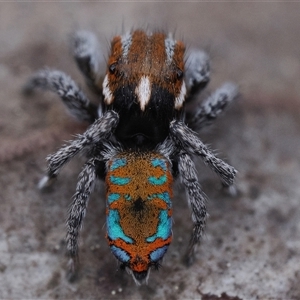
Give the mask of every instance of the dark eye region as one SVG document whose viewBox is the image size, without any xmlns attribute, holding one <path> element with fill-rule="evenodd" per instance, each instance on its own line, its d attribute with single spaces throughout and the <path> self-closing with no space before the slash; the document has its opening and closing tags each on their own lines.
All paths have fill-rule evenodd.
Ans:
<svg viewBox="0 0 300 300">
<path fill-rule="evenodd" d="M 184 74 L 184 73 L 181 69 L 177 68 L 176 73 L 177 79 L 180 80 L 183 78 Z"/>
<path fill-rule="evenodd" d="M 116 61 L 115 63 L 112 63 L 109 67 L 109 72 L 112 74 L 114 74 L 116 70 L 117 65 Z"/>
</svg>

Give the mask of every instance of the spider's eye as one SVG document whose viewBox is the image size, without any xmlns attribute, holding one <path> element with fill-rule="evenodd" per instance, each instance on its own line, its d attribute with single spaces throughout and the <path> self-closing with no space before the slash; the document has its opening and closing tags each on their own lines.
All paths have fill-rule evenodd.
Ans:
<svg viewBox="0 0 300 300">
<path fill-rule="evenodd" d="M 176 70 L 176 75 L 178 80 L 182 79 L 184 74 L 182 70 L 178 68 Z"/>
<path fill-rule="evenodd" d="M 109 67 L 109 72 L 112 74 L 114 74 L 116 70 L 116 67 L 117 63 L 112 63 Z"/>
</svg>

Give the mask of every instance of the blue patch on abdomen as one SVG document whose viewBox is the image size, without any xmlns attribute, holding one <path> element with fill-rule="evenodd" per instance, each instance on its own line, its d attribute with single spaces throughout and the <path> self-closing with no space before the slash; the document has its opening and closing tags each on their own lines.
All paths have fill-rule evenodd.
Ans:
<svg viewBox="0 0 300 300">
<path fill-rule="evenodd" d="M 168 216 L 168 211 L 166 210 L 161 210 L 159 214 L 159 220 L 157 228 L 157 232 L 153 235 L 147 238 L 146 241 L 152 243 L 150 242 L 154 242 L 157 238 L 161 238 L 164 240 L 166 240 L 171 234 L 172 219 Z"/>
<path fill-rule="evenodd" d="M 125 234 L 120 224 L 120 216 L 118 211 L 116 210 L 109 210 L 107 218 L 107 233 L 109 238 L 113 240 L 117 240 L 119 238 L 123 240 L 127 243 L 133 244 L 133 240 Z"/>
<path fill-rule="evenodd" d="M 120 198 L 120 194 L 116 193 L 112 193 L 108 195 L 107 199 L 109 204 L 113 203 L 113 202 L 118 200 Z"/>
<path fill-rule="evenodd" d="M 160 260 L 164 255 L 168 248 L 168 246 L 164 246 L 155 250 L 150 253 L 150 259 L 154 262 L 156 262 Z"/>
<path fill-rule="evenodd" d="M 115 159 L 112 163 L 110 167 L 110 171 L 114 171 L 116 169 L 121 167 L 126 166 L 127 162 L 128 161 L 124 158 L 117 158 L 119 159 Z"/>
<path fill-rule="evenodd" d="M 116 257 L 122 262 L 128 262 L 130 259 L 130 257 L 128 253 L 120 248 L 113 245 L 109 248 L 111 248 L 111 250 Z"/>
<path fill-rule="evenodd" d="M 159 177 L 150 176 L 148 179 L 149 183 L 153 185 L 162 185 L 166 183 L 167 181 L 167 176 L 165 175 L 163 175 Z"/>
<path fill-rule="evenodd" d="M 165 161 L 161 159 L 155 158 L 151 160 L 152 167 L 153 166 L 155 167 L 159 166 L 165 171 L 167 170 L 167 166 Z"/>
<path fill-rule="evenodd" d="M 158 198 L 162 200 L 167 203 L 169 208 L 170 208 L 172 203 L 171 202 L 170 196 L 168 192 L 162 192 L 164 193 L 159 193 L 153 194 L 147 197 L 149 198 L 146 199 L 151 200 L 155 198 Z"/>
<path fill-rule="evenodd" d="M 111 183 L 117 185 L 125 185 L 129 183 L 130 182 L 130 178 L 126 177 L 118 177 L 111 175 L 110 178 Z"/>
</svg>

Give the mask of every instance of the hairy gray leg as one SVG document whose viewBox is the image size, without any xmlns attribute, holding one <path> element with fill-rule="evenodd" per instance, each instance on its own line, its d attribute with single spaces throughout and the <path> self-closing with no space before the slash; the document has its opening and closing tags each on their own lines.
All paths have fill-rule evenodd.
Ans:
<svg viewBox="0 0 300 300">
<path fill-rule="evenodd" d="M 67 235 L 66 239 L 67 243 L 67 250 L 70 257 L 69 266 L 71 273 L 73 273 L 75 268 L 75 260 L 77 256 L 78 250 L 78 242 L 79 232 L 82 226 L 83 219 L 85 215 L 88 201 L 93 188 L 96 176 L 95 158 L 91 158 L 84 166 L 80 174 L 75 193 L 73 201 L 69 211 L 69 216 L 67 220 Z"/>
<path fill-rule="evenodd" d="M 162 143 L 158 144 L 155 150 L 165 157 L 169 158 L 170 157 L 176 152 L 176 146 L 171 138 L 167 137 Z"/>
<path fill-rule="evenodd" d="M 75 82 L 67 75 L 64 72 L 57 70 L 44 69 L 39 71 L 32 76 L 24 87 L 24 93 L 28 94 L 32 93 L 34 89 L 39 88 L 52 91 L 56 93 L 62 100 L 64 104 L 67 108 L 71 115 L 81 121 L 87 121 L 91 123 L 98 117 L 97 106 L 91 103 L 85 95 L 79 88 Z"/>
<path fill-rule="evenodd" d="M 204 163 L 208 165 L 215 173 L 219 175 L 224 186 L 228 186 L 232 184 L 235 176 L 237 172 L 234 168 L 215 156 L 202 142 L 197 136 L 195 132 L 188 128 L 184 123 L 180 121 L 175 120 L 170 123 L 170 130 L 171 136 L 178 148 L 199 156 L 203 159 Z"/>
<path fill-rule="evenodd" d="M 203 104 L 202 103 L 193 115 L 191 119 L 187 120 L 190 127 L 197 131 L 210 124 L 213 120 L 219 116 L 228 105 L 232 101 L 238 96 L 238 89 L 236 85 L 232 83 L 225 83 L 210 96 L 205 100 Z"/>
<path fill-rule="evenodd" d="M 189 206 L 192 211 L 192 220 L 194 224 L 193 230 L 191 238 L 186 257 L 188 265 L 189 265 L 193 262 L 196 245 L 198 244 L 203 233 L 204 228 L 207 215 L 206 206 L 206 202 L 207 198 L 202 190 L 200 185 L 198 181 L 196 169 L 194 163 L 191 158 L 189 154 L 182 152 L 179 156 L 178 167 L 181 180 L 185 187 L 188 196 L 188 200 Z"/>
<path fill-rule="evenodd" d="M 83 74 L 89 87 L 91 87 L 96 93 L 102 94 L 102 84 L 103 74 L 100 74 L 100 65 L 103 59 L 103 56 L 100 50 L 100 46 L 97 37 L 91 32 L 82 30 L 75 33 L 71 40 L 71 45 L 73 53 L 74 58 L 80 70 Z"/>
<path fill-rule="evenodd" d="M 55 153 L 47 157 L 48 163 L 48 168 L 47 175 L 43 178 L 41 180 L 39 184 L 39 188 L 47 187 L 58 174 L 61 168 L 72 158 L 87 147 L 88 147 L 101 142 L 101 141 L 105 142 L 111 135 L 116 127 L 118 123 L 119 118 L 117 113 L 113 111 L 107 111 L 104 115 L 93 123 L 82 135 L 78 135 L 77 139 L 70 142 L 66 145 L 61 148 Z"/>
<path fill-rule="evenodd" d="M 187 101 L 191 100 L 191 98 L 206 86 L 210 79 L 210 63 L 208 55 L 204 52 L 200 50 L 192 50 L 188 55 L 186 62 L 185 80 L 187 88 L 188 93 L 188 97 Z"/>
</svg>

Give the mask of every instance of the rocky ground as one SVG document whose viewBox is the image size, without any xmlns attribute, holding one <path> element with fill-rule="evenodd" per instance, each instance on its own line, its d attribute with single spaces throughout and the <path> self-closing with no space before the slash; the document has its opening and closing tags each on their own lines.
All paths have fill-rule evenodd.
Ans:
<svg viewBox="0 0 300 300">
<path fill-rule="evenodd" d="M 299 174 L 300 148 L 299 92 L 300 64 L 299 21 L 300 3 L 261 2 L 233 3 L 224 2 L 196 3 L 182 1 L 170 3 L 149 2 L 145 3 L 129 2 L 107 3 L 62 2 L 0 3 L 0 162 L 0 299 L 201 299 L 205 300 L 226 299 L 299 299 L 300 220 L 300 178 Z M 47 192 L 42 193 L 35 188 L 46 167 L 45 157 L 74 135 L 85 130 L 86 125 L 77 123 L 66 114 L 58 98 L 50 93 L 39 93 L 28 99 L 21 94 L 22 86 L 34 71 L 45 66 L 58 68 L 68 73 L 83 86 L 83 81 L 69 54 L 68 35 L 77 29 L 88 29 L 98 33 L 105 56 L 108 52 L 110 38 L 128 28 L 147 25 L 151 28 L 162 28 L 176 32 L 176 37 L 185 41 L 191 47 L 200 47 L 206 50 L 212 58 L 212 81 L 208 89 L 212 90 L 228 79 L 240 85 L 241 96 L 209 130 L 200 134 L 202 139 L 239 170 L 236 185 L 238 192 L 237 197 L 229 197 L 221 190 L 219 181 L 203 164 L 199 162 L 199 177 L 204 190 L 210 199 L 208 206 L 210 216 L 205 235 L 197 253 L 197 262 L 187 269 L 181 259 L 187 245 L 192 223 L 181 185 L 175 187 L 173 240 L 160 271 L 152 272 L 147 286 L 136 287 L 131 277 L 117 269 L 117 265 L 105 242 L 105 206 L 103 184 L 99 184 L 90 201 L 80 243 L 80 269 L 75 282 L 69 282 L 65 275 L 67 259 L 65 255 L 65 219 L 84 157 L 75 159 L 63 170 L 55 186 Z"/>
</svg>

